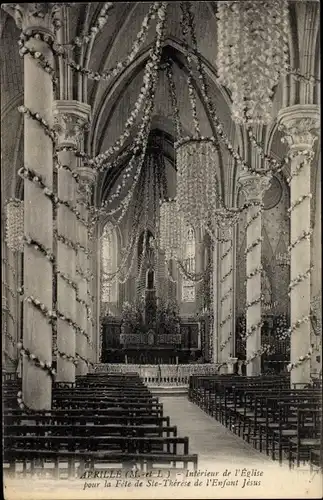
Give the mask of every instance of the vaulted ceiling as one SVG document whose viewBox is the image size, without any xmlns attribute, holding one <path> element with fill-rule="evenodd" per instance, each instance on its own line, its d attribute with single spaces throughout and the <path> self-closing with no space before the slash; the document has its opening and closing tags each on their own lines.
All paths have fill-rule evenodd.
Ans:
<svg viewBox="0 0 323 500">
<path fill-rule="evenodd" d="M 58 98 L 82 100 L 92 106 L 92 127 L 86 138 L 86 149 L 92 156 L 100 153 L 113 144 L 123 131 L 125 122 L 138 96 L 142 83 L 144 66 L 155 36 L 154 21 L 144 45 L 134 61 L 115 79 L 108 82 L 91 80 L 77 74 L 63 64 L 60 71 L 61 78 Z M 12 195 L 17 185 L 16 171 L 22 162 L 22 125 L 21 118 L 16 109 L 23 99 L 23 65 L 18 53 L 17 43 L 19 32 L 10 16 L 0 10 L 1 60 L 1 98 L 2 120 L 5 131 L 5 160 L 6 180 L 8 195 Z M 129 53 L 149 6 L 149 2 L 116 2 L 110 12 L 108 22 L 92 43 L 75 51 L 73 55 L 80 65 L 101 72 L 112 68 Z M 244 131 L 233 123 L 230 114 L 230 93 L 218 84 L 216 73 L 217 39 L 216 2 L 192 2 L 196 26 L 197 41 L 209 82 L 210 92 L 226 132 L 236 148 L 250 161 L 250 153 Z M 291 35 L 290 42 L 291 65 L 296 68 L 301 66 L 303 55 L 308 52 L 313 73 L 319 72 L 319 35 L 318 6 L 314 4 L 307 12 L 304 5 L 291 3 L 290 10 Z M 187 70 L 180 24 L 180 2 L 168 2 L 167 24 L 164 51 L 174 62 L 174 76 L 183 128 L 189 133 L 192 129 L 192 121 L 186 81 Z M 281 157 L 285 151 L 274 119 L 282 105 L 296 104 L 300 93 L 298 83 L 289 79 L 283 79 L 275 90 L 273 101 L 273 123 L 271 127 L 259 129 L 256 134 L 277 157 Z M 59 33 L 59 41 L 64 44 L 88 29 L 99 15 L 102 3 L 79 3 L 64 8 L 64 26 Z M 167 156 L 175 155 L 170 145 L 175 137 L 171 105 L 168 95 L 165 73 L 160 71 L 153 114 L 152 129 L 161 131 L 168 139 Z M 227 152 L 221 147 L 219 162 L 222 189 L 228 203 L 235 203 L 235 180 L 238 174 Z M 123 169 L 121 164 L 116 171 L 101 175 L 98 182 L 97 199 L 106 196 Z M 198 93 L 197 109 L 202 135 L 216 134 L 202 98 Z M 311 28 L 310 43 L 304 44 L 304 32 Z"/>
</svg>

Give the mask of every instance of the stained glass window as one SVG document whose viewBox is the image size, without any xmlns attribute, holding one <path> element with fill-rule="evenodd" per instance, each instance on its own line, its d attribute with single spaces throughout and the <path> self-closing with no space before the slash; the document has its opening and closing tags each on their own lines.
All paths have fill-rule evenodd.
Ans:
<svg viewBox="0 0 323 500">
<path fill-rule="evenodd" d="M 104 227 L 101 243 L 101 260 L 102 264 L 101 283 L 101 301 L 104 303 L 113 303 L 117 302 L 117 283 L 111 275 L 117 270 L 117 241 L 115 229 L 111 223 L 109 223 Z"/>
</svg>

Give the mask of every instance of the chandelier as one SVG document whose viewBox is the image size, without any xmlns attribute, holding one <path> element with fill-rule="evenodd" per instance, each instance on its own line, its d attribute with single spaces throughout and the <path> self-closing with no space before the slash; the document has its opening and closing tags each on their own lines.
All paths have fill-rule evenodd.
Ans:
<svg viewBox="0 0 323 500">
<path fill-rule="evenodd" d="M 176 199 L 168 199 L 160 202 L 159 233 L 159 240 L 160 249 L 165 252 L 165 259 L 168 260 L 180 258 L 180 253 L 183 247 L 182 243 L 183 241 L 183 232 L 185 224 L 183 215 L 180 213 Z"/>
<path fill-rule="evenodd" d="M 15 252 L 22 252 L 23 250 L 24 221 L 24 212 L 23 201 L 16 199 L 9 199 L 6 204 L 6 241 L 9 249 Z"/>
<path fill-rule="evenodd" d="M 194 228 L 203 227 L 206 229 L 210 223 L 214 223 L 219 197 L 219 190 L 220 188 L 217 177 L 218 151 L 213 138 L 187 138 L 177 143 L 176 148 L 177 182 L 177 202 L 179 212 L 183 213 L 188 221 Z"/>
<path fill-rule="evenodd" d="M 217 24 L 218 38 L 218 51 L 217 58 L 218 80 L 232 92 L 232 118 L 236 123 L 259 124 L 265 124 L 270 122 L 272 118 L 271 112 L 272 104 L 271 98 L 274 86 L 278 83 L 282 72 L 286 68 L 288 60 L 288 4 L 287 0 L 248 1 L 232 2 L 233 1 L 218 2 Z"/>
</svg>

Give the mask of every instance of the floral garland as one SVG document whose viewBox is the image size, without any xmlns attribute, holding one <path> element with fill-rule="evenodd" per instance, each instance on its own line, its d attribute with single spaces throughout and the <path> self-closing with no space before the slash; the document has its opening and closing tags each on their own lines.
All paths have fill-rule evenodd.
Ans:
<svg viewBox="0 0 323 500">
<path fill-rule="evenodd" d="M 252 278 L 258 274 L 262 273 L 263 271 L 263 267 L 261 264 L 260 266 L 249 273 L 246 277 L 246 279 L 244 283 L 246 284 L 248 280 Z"/>
<path fill-rule="evenodd" d="M 289 363 L 287 366 L 287 370 L 290 372 L 294 369 L 300 366 L 305 362 L 310 360 L 312 355 L 315 351 L 320 351 L 320 348 L 318 347 L 314 347 L 314 344 L 312 344 L 310 349 L 309 350 L 306 354 L 299 357 L 297 361 L 293 363 Z"/>
<path fill-rule="evenodd" d="M 263 344 L 260 349 L 253 353 L 253 355 L 248 358 L 244 361 L 244 364 L 247 365 L 250 363 L 255 359 L 263 355 L 264 354 L 270 354 L 272 351 L 272 346 L 269 344 Z"/>
<path fill-rule="evenodd" d="M 12 290 L 9 284 L 5 282 L 2 282 L 3 287 L 6 289 L 13 299 L 14 298 L 16 297 L 16 294 L 14 290 Z"/>
<path fill-rule="evenodd" d="M 53 156 L 54 163 L 54 167 L 56 171 L 60 171 L 58 170 L 63 169 L 69 172 L 75 181 L 78 183 L 80 182 L 80 176 L 76 171 L 72 170 L 70 166 L 62 164 L 59 160 L 58 155 L 59 148 L 57 146 Z M 66 148 L 67 147 L 63 148 L 66 149 Z"/>
<path fill-rule="evenodd" d="M 264 325 L 263 320 L 259 320 L 256 324 L 254 324 L 247 330 L 246 330 L 245 334 L 241 334 L 241 340 L 245 341 L 249 337 L 254 333 L 260 328 L 260 330 L 263 326 Z"/>
<path fill-rule="evenodd" d="M 106 24 L 108 20 L 110 12 L 114 5 L 114 2 L 106 2 L 101 9 L 98 17 L 94 25 L 95 26 L 90 27 L 88 31 L 80 36 L 73 38 L 75 39 L 66 45 L 71 46 L 71 48 L 80 47 L 84 44 L 88 44 L 102 29 Z"/>
<path fill-rule="evenodd" d="M 26 116 L 31 119 L 32 119 L 38 123 L 43 129 L 45 133 L 51 140 L 55 147 L 57 136 L 56 132 L 51 128 L 46 120 L 42 118 L 38 112 L 34 112 L 30 110 L 30 109 L 23 105 L 18 107 L 18 111 Z"/>
<path fill-rule="evenodd" d="M 56 260 L 54 254 L 48 249 L 46 249 L 44 245 L 38 242 L 29 236 L 24 234 L 23 238 L 23 242 L 27 245 L 42 253 L 51 263 L 55 263 Z"/>
<path fill-rule="evenodd" d="M 233 248 L 232 239 L 233 238 L 229 238 L 228 241 L 232 242 L 231 243 L 227 250 L 221 255 L 220 259 L 221 261 L 225 259 L 229 254 Z"/>
<path fill-rule="evenodd" d="M 298 275 L 297 277 L 292 280 L 291 281 L 289 285 L 289 296 L 291 292 L 295 287 L 306 279 L 310 277 L 313 266 L 309 266 L 311 267 L 303 273 Z"/>
<path fill-rule="evenodd" d="M 12 273 L 15 278 L 16 275 L 16 271 L 14 267 L 9 263 L 8 259 L 4 258 L 2 258 L 3 265 L 4 263 Z"/>
<path fill-rule="evenodd" d="M 77 291 L 77 289 L 78 287 L 76 282 L 74 281 L 61 271 L 57 269 L 56 274 L 59 276 L 75 291 Z"/>
<path fill-rule="evenodd" d="M 176 88 L 174 79 L 173 68 L 170 60 L 168 60 L 165 66 L 165 71 L 168 82 L 169 94 L 173 110 L 174 117 L 174 121 L 176 128 L 177 140 L 179 140 L 182 135 L 182 128 L 180 118 L 180 114 L 177 101 Z"/>
<path fill-rule="evenodd" d="M 229 320 L 233 319 L 232 318 L 232 313 L 230 312 L 220 323 L 219 325 L 221 329 Z"/>
<path fill-rule="evenodd" d="M 27 296 L 24 300 L 28 303 L 32 305 L 42 313 L 46 317 L 50 324 L 53 324 L 59 319 L 63 320 L 71 326 L 77 334 L 80 334 L 85 336 L 89 344 L 91 344 L 91 340 L 85 330 L 78 326 L 73 320 L 69 318 L 64 314 L 58 311 L 51 310 L 44 304 L 38 299 L 32 296 Z"/>
<path fill-rule="evenodd" d="M 220 280 L 221 285 L 230 275 L 233 271 L 232 265 L 225 275 L 224 274 Z"/>
<path fill-rule="evenodd" d="M 18 175 L 24 179 L 27 179 L 32 182 L 38 185 L 43 191 L 44 195 L 48 197 L 52 202 L 54 207 L 57 207 L 59 205 L 63 205 L 67 208 L 76 216 L 77 220 L 87 227 L 90 227 L 85 220 L 81 216 L 80 211 L 69 202 L 65 200 L 61 200 L 54 192 L 47 187 L 43 181 L 41 176 L 36 174 L 33 170 L 27 167 L 21 167 L 18 172 Z"/>
<path fill-rule="evenodd" d="M 24 44 L 21 38 L 18 42 L 19 48 L 20 46 L 19 54 L 22 58 L 26 55 L 30 55 L 42 68 L 42 69 L 52 77 L 52 81 L 54 86 L 54 90 L 57 86 L 58 82 L 58 80 L 55 75 L 56 73 L 55 69 L 48 61 L 41 52 L 35 50 L 31 48 L 27 48 Z M 36 38 L 38 34 L 34 37 Z"/>
<path fill-rule="evenodd" d="M 78 359 L 82 361 L 88 366 L 94 366 L 94 365 L 89 359 L 85 358 L 76 352 L 75 355 L 76 359 L 78 360 Z"/>
<path fill-rule="evenodd" d="M 305 229 L 298 238 L 288 246 L 288 252 L 291 252 L 301 241 L 305 240 L 310 241 L 312 233 L 313 232 L 311 228 L 309 231 L 305 231 Z"/>
<path fill-rule="evenodd" d="M 258 150 L 263 152 L 263 157 L 272 162 L 273 167 L 266 169 L 256 169 L 247 164 L 240 155 L 234 148 L 224 131 L 224 127 L 217 114 L 215 106 L 209 94 L 209 88 L 200 53 L 198 49 L 196 35 L 194 16 L 191 10 L 190 2 L 185 2 L 187 24 L 190 32 L 192 46 L 192 51 L 197 67 L 198 75 L 201 85 L 201 92 L 210 113 L 213 119 L 216 131 L 226 148 L 237 164 L 243 171 L 247 171 L 254 174 L 259 177 L 273 171 L 274 166 L 275 171 L 279 171 L 283 169 L 286 162 L 288 162 L 288 158 L 283 159 L 279 165 L 275 159 L 265 154 L 262 147 L 257 143 Z M 256 140 L 252 135 L 251 138 L 255 144 Z M 188 47 L 187 50 L 191 50 Z"/>
<path fill-rule="evenodd" d="M 118 77 L 122 71 L 126 69 L 134 60 L 146 40 L 150 25 L 151 20 L 154 18 L 161 6 L 161 2 L 156 2 L 149 6 L 149 10 L 143 21 L 140 29 L 133 44 L 131 52 L 126 57 L 124 61 L 118 62 L 116 66 L 108 71 L 104 71 L 103 73 L 95 72 L 80 65 L 76 61 L 69 57 L 63 47 L 56 44 L 52 45 L 55 55 L 62 57 L 72 70 L 85 76 L 92 80 L 99 81 L 103 80 L 108 82 L 113 78 Z"/>
<path fill-rule="evenodd" d="M 249 308 L 253 307 L 253 306 L 258 304 L 264 301 L 264 296 L 262 293 L 260 296 L 253 300 L 246 303 L 246 311 Z"/>
<path fill-rule="evenodd" d="M 230 296 L 231 292 L 233 292 L 233 288 L 231 286 L 226 293 L 221 297 L 220 303 L 223 304 L 228 297 Z"/>
<path fill-rule="evenodd" d="M 187 83 L 189 96 L 191 107 L 193 121 L 194 133 L 194 138 L 200 138 L 201 136 L 197 112 L 196 97 L 194 88 L 193 83 L 194 75 L 193 77 L 192 63 L 192 59 L 188 50 L 188 44 L 187 40 L 188 28 L 186 21 L 186 11 L 185 6 L 183 2 L 180 3 L 181 11 L 181 17 L 180 21 L 183 37 L 184 45 L 186 52 L 187 69 L 188 69 L 187 79 Z"/>
<path fill-rule="evenodd" d="M 245 225 L 245 229 L 246 231 L 248 227 L 261 215 L 263 211 L 264 206 L 261 202 L 259 210 L 252 215 L 248 220 Z"/>
<path fill-rule="evenodd" d="M 185 266 L 179 259 L 175 259 L 175 261 L 177 265 L 181 275 L 185 278 L 196 283 L 200 283 L 206 279 L 209 275 L 211 270 L 212 270 L 212 264 L 210 263 L 206 266 L 205 270 L 200 273 L 192 273 L 188 271 L 187 270 Z"/>
<path fill-rule="evenodd" d="M 157 72 L 160 61 L 165 29 L 167 3 L 163 1 L 161 5 L 158 9 L 158 20 L 156 28 L 157 35 L 154 47 L 151 51 L 151 55 L 146 65 L 143 79 L 143 83 L 138 98 L 130 115 L 126 122 L 124 132 L 114 144 L 103 153 L 101 153 L 94 158 L 88 161 L 89 166 L 97 167 L 108 161 L 112 155 L 118 153 L 128 137 L 130 136 L 130 130 L 134 123 L 140 111 L 146 100 L 152 85 L 152 80 L 154 80 Z"/>
<path fill-rule="evenodd" d="M 53 380 L 55 380 L 56 372 L 56 371 L 52 366 L 51 362 L 44 361 L 40 360 L 37 356 L 31 353 L 30 350 L 24 347 L 23 346 L 22 342 L 17 343 L 17 347 L 21 356 L 28 359 L 28 360 L 33 362 L 33 364 L 44 371 L 49 375 L 50 375 Z"/>
<path fill-rule="evenodd" d="M 257 246 L 263 241 L 263 237 L 259 237 L 249 245 L 246 249 L 244 253 L 246 255 L 247 255 Z"/>
<path fill-rule="evenodd" d="M 15 323 L 15 319 L 13 315 L 9 309 L 5 307 L 2 307 L 2 311 L 6 313 L 9 316 L 13 323 Z"/>
<path fill-rule="evenodd" d="M 99 362 L 102 363 L 102 354 L 103 336 L 103 329 L 102 318 L 100 322 L 99 337 Z"/>
<path fill-rule="evenodd" d="M 232 338 L 232 333 L 230 333 L 228 337 L 225 341 L 220 344 L 220 351 L 223 351 L 225 348 L 229 343 Z M 223 363 L 226 364 L 228 363 Z"/>
<path fill-rule="evenodd" d="M 56 357 L 58 356 L 65 360 L 72 362 L 76 367 L 78 364 L 77 358 L 73 356 L 61 351 L 57 348 L 53 350 L 53 356 Z"/>
<path fill-rule="evenodd" d="M 8 352 L 9 351 L 4 350 L 4 354 L 9 360 L 10 361 L 14 364 L 18 361 L 17 360 L 11 356 L 10 355 Z"/>
</svg>

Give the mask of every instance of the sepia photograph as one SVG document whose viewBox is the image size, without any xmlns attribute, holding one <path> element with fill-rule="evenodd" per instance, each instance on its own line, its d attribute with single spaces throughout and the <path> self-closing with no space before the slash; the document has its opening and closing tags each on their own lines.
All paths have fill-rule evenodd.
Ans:
<svg viewBox="0 0 323 500">
<path fill-rule="evenodd" d="M 227 1 L 0 3 L 2 346 L 3 495 L 5 500 L 282 499 L 294 498 L 321 499 L 323 492 L 322 404 L 321 163 L 320 142 L 320 0 L 237 0 Z"/>
</svg>

